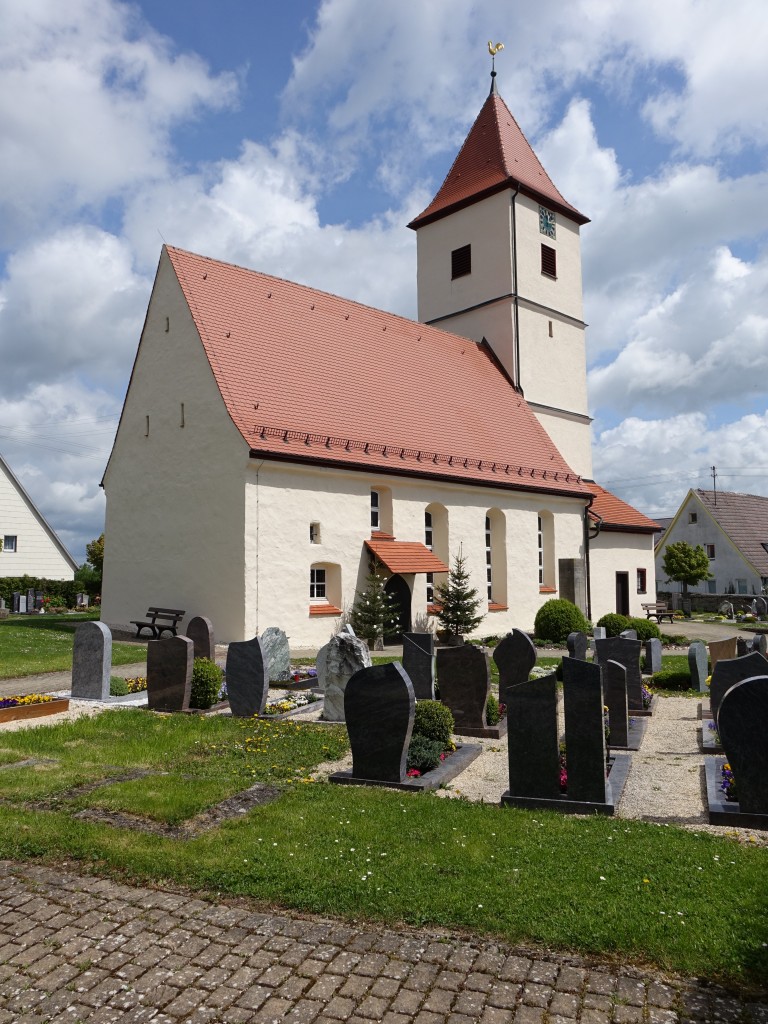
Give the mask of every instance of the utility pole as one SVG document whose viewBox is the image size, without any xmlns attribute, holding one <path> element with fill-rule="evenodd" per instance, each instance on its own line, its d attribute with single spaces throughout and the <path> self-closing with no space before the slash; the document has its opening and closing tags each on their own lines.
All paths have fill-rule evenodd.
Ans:
<svg viewBox="0 0 768 1024">
<path fill-rule="evenodd" d="M 716 506 L 717 501 L 716 486 L 716 479 L 717 477 L 716 466 L 712 465 L 711 468 L 711 474 L 713 481 L 713 493 L 714 505 Z"/>
</svg>

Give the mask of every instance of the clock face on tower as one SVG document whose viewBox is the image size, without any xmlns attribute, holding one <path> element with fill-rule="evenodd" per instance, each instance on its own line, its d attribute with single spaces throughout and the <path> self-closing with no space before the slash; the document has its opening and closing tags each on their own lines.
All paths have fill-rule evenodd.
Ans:
<svg viewBox="0 0 768 1024">
<path fill-rule="evenodd" d="M 540 232 L 554 239 L 556 236 L 556 224 L 555 213 L 539 205 L 539 214 Z"/>
</svg>

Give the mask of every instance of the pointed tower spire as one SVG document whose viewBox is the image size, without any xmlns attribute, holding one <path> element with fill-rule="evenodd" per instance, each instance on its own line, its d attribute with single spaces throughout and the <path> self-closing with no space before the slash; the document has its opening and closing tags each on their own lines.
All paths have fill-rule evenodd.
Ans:
<svg viewBox="0 0 768 1024">
<path fill-rule="evenodd" d="M 488 51 L 492 58 L 491 81 L 491 86 L 489 95 L 498 95 L 498 90 L 496 84 L 495 59 L 495 55 L 504 49 L 504 44 L 501 42 L 495 44 L 489 40 L 488 43 Z"/>
</svg>

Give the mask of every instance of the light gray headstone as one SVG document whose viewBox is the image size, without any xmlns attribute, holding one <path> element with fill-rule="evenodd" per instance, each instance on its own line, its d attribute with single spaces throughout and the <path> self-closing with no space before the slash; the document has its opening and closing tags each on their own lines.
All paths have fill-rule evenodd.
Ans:
<svg viewBox="0 0 768 1024">
<path fill-rule="evenodd" d="M 768 637 L 764 634 L 755 634 L 751 643 L 750 648 L 751 651 L 755 651 L 761 654 L 768 659 Z"/>
<path fill-rule="evenodd" d="M 768 615 L 768 601 L 764 597 L 758 596 L 755 600 L 754 604 L 756 605 L 756 614 L 761 615 Z"/>
<path fill-rule="evenodd" d="M 593 640 L 605 639 L 607 636 L 606 627 L 595 626 L 593 629 Z"/>
<path fill-rule="evenodd" d="M 332 637 L 328 644 L 318 652 L 317 664 L 318 684 L 324 693 L 324 705 L 322 717 L 325 721 L 345 722 L 344 695 L 348 680 L 362 668 L 368 668 L 372 665 L 370 652 L 365 642 L 348 634 L 341 633 Z"/>
<path fill-rule="evenodd" d="M 18 614 L 27 614 L 27 597 L 24 595 L 19 595 L 19 603 Z"/>
<path fill-rule="evenodd" d="M 691 687 L 702 692 L 706 691 L 706 681 L 708 674 L 708 657 L 706 645 L 702 641 L 696 640 L 690 644 L 688 652 L 688 661 L 691 678 Z"/>
<path fill-rule="evenodd" d="M 72 675 L 72 698 L 104 700 L 109 698 L 112 651 L 112 633 L 105 624 L 97 621 L 82 622 L 76 629 L 73 650 Z"/>
<path fill-rule="evenodd" d="M 261 634 L 261 642 L 266 662 L 268 677 L 271 682 L 285 681 L 290 678 L 290 650 L 288 637 L 284 631 L 277 627 L 269 627 Z"/>
<path fill-rule="evenodd" d="M 352 636 L 357 636 L 351 624 L 347 623 L 343 628 L 342 631 L 347 633 Z"/>
<path fill-rule="evenodd" d="M 654 674 L 662 670 L 662 643 L 660 639 L 656 638 L 650 638 L 644 643 L 645 663 L 645 674 Z"/>
<path fill-rule="evenodd" d="M 634 640 L 638 639 L 636 629 L 628 628 L 620 633 L 620 636 L 625 639 L 629 639 Z"/>
<path fill-rule="evenodd" d="M 588 637 L 582 632 L 576 631 L 569 634 L 566 640 L 569 657 L 578 660 L 587 661 Z"/>
</svg>

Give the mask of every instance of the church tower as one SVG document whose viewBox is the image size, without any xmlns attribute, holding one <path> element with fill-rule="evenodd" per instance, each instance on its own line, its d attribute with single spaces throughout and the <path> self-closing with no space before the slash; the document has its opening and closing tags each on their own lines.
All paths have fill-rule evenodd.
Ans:
<svg viewBox="0 0 768 1024">
<path fill-rule="evenodd" d="M 583 477 L 592 479 L 590 418 L 588 412 L 579 227 L 590 221 L 566 201 L 549 177 L 498 92 L 493 71 L 491 91 L 439 191 L 427 208 L 408 225 L 417 232 L 418 316 L 421 321 L 479 342 L 485 339 L 570 466 Z"/>
</svg>

